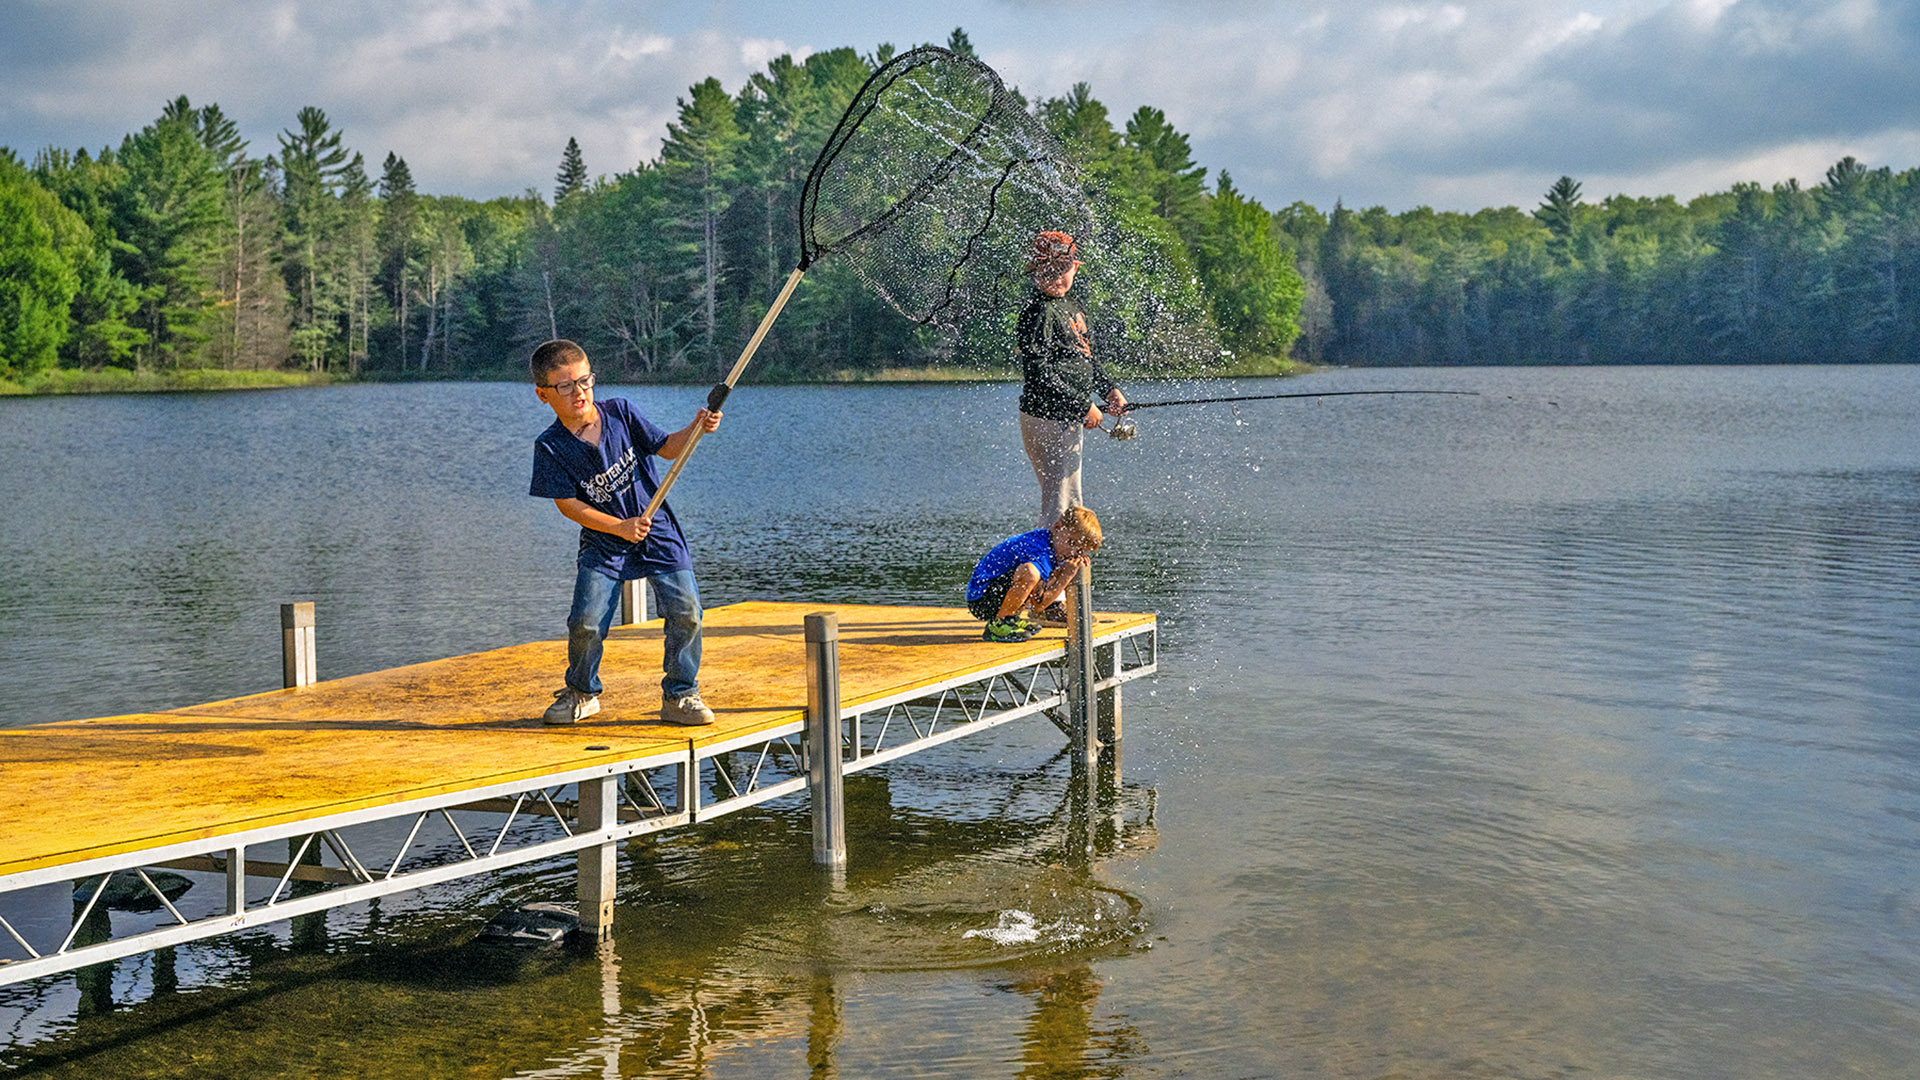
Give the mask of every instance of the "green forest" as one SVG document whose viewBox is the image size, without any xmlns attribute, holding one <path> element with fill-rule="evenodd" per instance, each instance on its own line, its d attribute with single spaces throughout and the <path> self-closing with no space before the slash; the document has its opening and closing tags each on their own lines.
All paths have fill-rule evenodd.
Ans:
<svg viewBox="0 0 1920 1080">
<path fill-rule="evenodd" d="M 1461 214 L 1418 208 L 1395 216 L 1378 207 L 1355 211 L 1337 205 L 1329 214 L 1299 202 L 1274 214 L 1274 227 L 1294 254 L 1306 285 L 1295 355 L 1317 362 L 1357 365 L 1772 363 L 1879 363 L 1920 361 L 1920 169 L 1869 168 L 1849 156 L 1829 167 L 1820 185 L 1744 183 L 1682 203 L 1675 198 L 1616 195 L 1588 204 L 1577 181 L 1563 175 L 1530 213 L 1511 207 Z"/>
<path fill-rule="evenodd" d="M 0 149 L 0 380 L 20 384 L 51 372 L 295 372 L 358 379 L 519 377 L 531 346 L 554 335 L 580 340 L 610 379 L 707 382 L 724 372 L 796 263 L 798 199 L 812 158 L 863 81 L 895 52 L 885 45 L 868 56 L 849 48 L 775 60 L 732 95 L 711 77 L 682 96 L 657 158 L 608 175 L 592 173 L 574 139 L 558 145 L 554 188 L 484 201 L 420 192 L 397 149 L 371 163 L 319 107 L 303 107 L 263 155 L 218 106 L 177 98 L 115 148 Z M 1460 213 L 1292 205 L 1272 211 L 1193 159 L 1188 138 L 1144 105 L 1119 124 L 1083 84 L 1027 106 L 1068 149 L 1103 203 L 1123 215 L 1201 290 L 1201 312 L 1239 370 L 1269 370 L 1283 358 L 1344 365 L 1743 362 L 1876 362 L 1920 360 L 1920 168 L 1897 173 L 1844 158 L 1815 186 L 1742 184 L 1688 201 L 1618 195 L 1584 202 L 1579 182 L 1562 176 L 1535 207 Z M 908 323 L 828 259 L 812 272 L 759 353 L 754 379 L 813 380 L 936 367 L 1010 373 L 1010 335 L 974 332 L 951 338 Z M 971 53 L 962 30 L 947 45 Z"/>
</svg>

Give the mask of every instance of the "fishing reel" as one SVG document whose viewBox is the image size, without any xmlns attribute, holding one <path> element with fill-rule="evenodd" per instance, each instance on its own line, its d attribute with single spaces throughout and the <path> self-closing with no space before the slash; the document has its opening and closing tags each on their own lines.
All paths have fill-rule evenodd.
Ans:
<svg viewBox="0 0 1920 1080">
<path fill-rule="evenodd" d="M 1119 416 L 1111 428 L 1103 428 L 1112 439 L 1125 441 L 1135 438 L 1138 433 L 1137 423 L 1130 417 Z"/>
</svg>

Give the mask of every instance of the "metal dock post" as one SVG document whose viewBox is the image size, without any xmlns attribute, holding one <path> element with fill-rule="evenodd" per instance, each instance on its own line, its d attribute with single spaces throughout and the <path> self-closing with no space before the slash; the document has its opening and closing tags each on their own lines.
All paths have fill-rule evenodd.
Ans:
<svg viewBox="0 0 1920 1080">
<path fill-rule="evenodd" d="M 1067 690 L 1068 728 L 1077 762 L 1092 764 L 1096 761 L 1101 747 L 1097 684 L 1099 680 L 1093 635 L 1094 619 L 1092 600 L 1091 567 L 1084 567 L 1065 596 L 1068 625 L 1065 657 Z"/>
<path fill-rule="evenodd" d="M 837 613 L 823 612 L 804 616 L 804 635 L 808 689 L 806 724 L 807 782 L 812 808 L 813 861 L 819 865 L 842 868 L 846 862 L 844 828 L 845 814 L 841 744 L 840 699 Z"/>
<path fill-rule="evenodd" d="M 591 940 L 604 941 L 611 938 L 617 885 L 618 843 L 610 841 L 581 849 L 577 856 L 577 896 L 581 933 Z M 616 826 L 619 801 L 616 776 L 609 775 L 578 781 L 577 828 L 582 832 L 606 833 Z"/>
<path fill-rule="evenodd" d="M 311 601 L 282 603 L 280 608 L 283 652 L 283 688 L 309 687 L 317 681 L 315 604 Z M 322 914 L 296 917 L 292 923 L 292 937 L 296 945 L 312 949 L 324 948 L 326 915 Z M 319 835 L 301 837 L 290 837 L 287 842 L 289 864 L 322 865 Z M 240 850 L 237 857 L 230 856 L 227 887 L 229 907 L 244 908 L 244 851 Z M 312 895 L 323 889 L 318 882 L 294 880 L 292 884 L 294 896 Z"/>
<path fill-rule="evenodd" d="M 315 650 L 315 603 L 308 601 L 281 604 L 281 617 L 283 653 L 283 686 L 287 688 L 304 687 L 317 681 Z"/>
<path fill-rule="evenodd" d="M 620 584 L 620 625 L 630 625 L 646 622 L 649 617 L 647 593 L 647 583 L 645 579 L 624 580 Z"/>
</svg>

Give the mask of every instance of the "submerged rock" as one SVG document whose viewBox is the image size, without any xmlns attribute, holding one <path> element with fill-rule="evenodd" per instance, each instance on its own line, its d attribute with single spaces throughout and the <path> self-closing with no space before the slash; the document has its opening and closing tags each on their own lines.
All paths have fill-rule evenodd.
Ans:
<svg viewBox="0 0 1920 1080">
<path fill-rule="evenodd" d="M 581 921 L 574 905 L 535 902 L 508 909 L 497 914 L 478 932 L 477 940 L 483 943 L 523 946 L 543 946 L 563 943 L 579 931 Z"/>
<path fill-rule="evenodd" d="M 163 905 L 137 874 L 122 871 L 113 874 L 96 905 L 115 910 L 134 912 L 149 912 L 159 910 Z M 153 884 L 168 901 L 176 900 L 193 887 L 194 881 L 180 874 L 154 870 L 147 873 Z M 75 904 L 86 905 L 101 881 L 98 875 L 77 880 L 72 890 Z"/>
</svg>

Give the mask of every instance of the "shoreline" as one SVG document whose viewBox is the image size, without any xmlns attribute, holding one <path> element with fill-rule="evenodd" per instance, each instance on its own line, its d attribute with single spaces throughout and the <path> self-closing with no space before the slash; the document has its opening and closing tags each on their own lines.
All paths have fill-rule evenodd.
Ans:
<svg viewBox="0 0 1920 1080">
<path fill-rule="evenodd" d="M 188 392 L 275 389 L 329 385 L 346 381 L 324 372 L 206 369 L 159 372 L 110 368 L 97 371 L 54 369 L 20 380 L 0 379 L 0 397 L 38 397 L 95 394 Z"/>
<path fill-rule="evenodd" d="M 397 383 L 448 381 L 443 379 L 356 378 L 321 372 L 198 369 L 164 372 L 147 372 L 110 369 L 95 371 L 55 369 L 18 381 L 0 379 L 0 397 L 40 397 L 97 394 L 195 392 L 299 388 L 354 383 Z M 760 385 L 846 385 L 890 383 L 1018 382 L 1018 371 L 951 367 L 895 367 L 866 371 L 843 369 L 812 379 L 779 378 L 762 381 Z M 1206 378 L 1283 377 L 1308 373 L 1320 369 L 1302 362 L 1262 357 L 1193 375 Z M 609 381 L 625 385 L 707 385 L 702 382 L 683 380 L 644 381 L 608 374 Z M 525 373 L 502 370 L 455 381 L 521 381 Z"/>
</svg>

